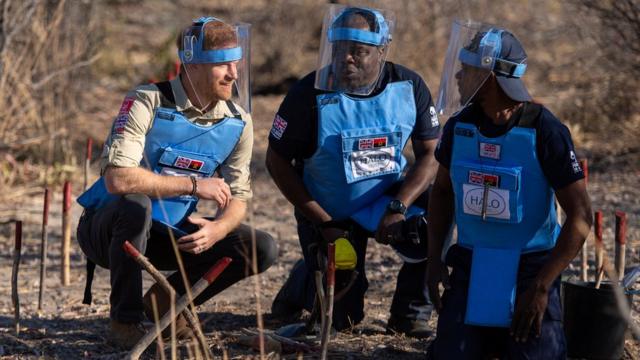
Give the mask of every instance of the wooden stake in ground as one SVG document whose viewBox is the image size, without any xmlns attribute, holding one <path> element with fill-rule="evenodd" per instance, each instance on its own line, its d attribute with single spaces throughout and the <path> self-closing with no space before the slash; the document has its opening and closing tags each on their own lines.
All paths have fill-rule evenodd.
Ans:
<svg viewBox="0 0 640 360">
<path fill-rule="evenodd" d="M 327 295 L 325 303 L 326 309 L 325 315 L 326 319 L 322 322 L 323 326 L 321 333 L 321 360 L 327 360 L 328 344 L 330 339 L 331 327 L 332 323 L 333 305 L 335 286 L 335 272 L 336 268 L 335 261 L 335 243 L 328 243 L 328 260 L 326 276 L 327 276 Z"/>
<path fill-rule="evenodd" d="M 71 207 L 71 185 L 69 181 L 65 181 L 63 188 L 62 227 L 61 265 L 61 282 L 64 287 L 70 285 L 70 258 L 71 236 L 71 215 L 70 211 Z"/>
<path fill-rule="evenodd" d="M 191 289 L 192 296 L 195 298 L 205 290 L 209 285 L 215 281 L 217 277 L 221 274 L 232 261 L 232 259 L 228 257 L 224 257 L 211 267 L 209 271 L 199 280 L 195 283 Z M 189 304 L 189 297 L 185 294 L 178 299 L 175 305 L 175 310 L 173 313 L 167 312 L 162 318 L 159 323 L 160 330 L 164 330 L 169 324 L 174 322 L 175 314 L 181 313 Z M 145 334 L 145 335 L 127 355 L 127 359 L 138 359 L 144 351 L 156 338 L 156 332 L 150 331 Z"/>
<path fill-rule="evenodd" d="M 156 281 L 161 288 L 173 299 L 175 299 L 175 291 L 166 279 L 145 256 L 140 253 L 128 240 L 123 245 L 125 252 L 140 264 Z M 182 312 L 187 322 L 194 332 L 198 341 L 204 352 L 206 359 L 213 358 L 213 354 L 209 348 L 206 339 L 203 334 L 196 317 L 187 306 Z"/>
<path fill-rule="evenodd" d="M 603 224 L 603 216 L 602 211 L 596 211 L 594 215 L 595 221 L 594 228 L 595 250 L 596 279 L 597 281 L 598 274 L 600 274 L 603 268 L 604 248 L 602 235 L 603 231 L 602 222 Z"/>
<path fill-rule="evenodd" d="M 40 311 L 42 310 L 42 304 L 44 289 L 44 283 L 46 275 L 47 250 L 48 230 L 48 219 L 49 211 L 50 193 L 48 188 L 45 188 L 44 199 L 43 217 L 42 224 L 41 246 L 40 269 L 40 279 L 39 288 L 38 305 L 37 310 Z"/>
<path fill-rule="evenodd" d="M 13 259 L 13 263 L 11 280 L 12 292 L 12 301 L 14 308 L 14 324 L 16 335 L 19 335 L 20 331 L 20 309 L 18 289 L 18 284 L 17 280 L 18 278 L 19 266 L 21 257 L 22 235 L 22 221 L 15 221 L 15 241 Z"/>
<path fill-rule="evenodd" d="M 583 244 L 581 255 L 581 277 L 582 281 L 587 282 L 588 280 L 588 235 Z M 580 165 L 583 171 L 584 175 L 585 182 L 585 186 L 588 185 L 588 163 L 586 159 L 582 159 L 584 160 L 580 160 Z"/>
<path fill-rule="evenodd" d="M 615 269 L 617 273 L 618 279 L 616 280 L 621 280 L 624 276 L 625 267 L 626 261 L 625 257 L 626 243 L 626 213 L 620 211 L 616 211 L 615 214 L 616 219 L 615 228 Z"/>
<path fill-rule="evenodd" d="M 88 179 L 92 154 L 92 138 L 88 136 L 87 140 L 86 149 L 86 153 L 84 171 L 84 180 L 83 189 L 86 190 L 88 185 Z"/>
</svg>

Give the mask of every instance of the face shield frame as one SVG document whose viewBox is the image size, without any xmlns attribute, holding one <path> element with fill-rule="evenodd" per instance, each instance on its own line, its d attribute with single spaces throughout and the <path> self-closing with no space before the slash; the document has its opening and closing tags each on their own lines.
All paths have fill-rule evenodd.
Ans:
<svg viewBox="0 0 640 360">
<path fill-rule="evenodd" d="M 324 18 L 322 35 L 314 88 L 325 91 L 340 92 L 352 95 L 366 96 L 372 92 L 380 77 L 388 53 L 393 31 L 395 27 L 395 15 L 390 11 L 365 7 L 353 7 L 342 5 L 334 4 L 329 6 Z M 373 73 L 374 68 L 364 66 L 373 66 L 373 64 L 366 65 L 358 62 L 353 52 L 359 50 L 353 50 L 363 46 L 369 46 L 371 52 L 383 52 L 368 56 L 378 56 L 374 76 L 368 76 L 367 70 Z M 362 16 L 367 22 L 369 30 L 361 28 L 344 26 L 351 16 Z M 347 53 L 358 66 L 354 64 L 347 70 L 348 65 L 339 62 Z"/>
<path fill-rule="evenodd" d="M 501 49 L 503 28 L 472 21 L 463 21 L 457 20 L 453 22 L 451 34 L 443 68 L 436 106 L 437 114 L 451 116 L 468 105 L 485 82 L 496 69 L 507 71 L 513 74 L 523 74 L 527 64 L 511 64 L 507 61 L 499 59 Z M 501 64 L 497 68 L 496 64 Z"/>
<path fill-rule="evenodd" d="M 236 64 L 237 77 L 233 84 L 232 95 L 230 100 L 243 109 L 246 113 L 251 113 L 250 68 L 250 31 L 251 25 L 247 23 L 240 23 L 228 24 L 218 18 L 212 17 L 203 17 L 194 20 L 192 26 L 183 32 L 182 39 L 183 50 L 178 50 L 178 56 L 183 65 L 185 71 L 189 82 L 192 84 L 189 74 L 188 65 L 197 64 L 222 64 L 233 62 Z M 230 26 L 234 29 L 236 37 L 236 46 L 216 49 L 204 50 L 205 32 L 206 25 L 216 22 L 224 23 Z"/>
</svg>

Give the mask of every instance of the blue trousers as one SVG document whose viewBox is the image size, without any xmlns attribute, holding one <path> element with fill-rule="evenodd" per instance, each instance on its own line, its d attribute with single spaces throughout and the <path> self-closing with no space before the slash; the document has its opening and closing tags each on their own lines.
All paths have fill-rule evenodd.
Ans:
<svg viewBox="0 0 640 360">
<path fill-rule="evenodd" d="M 448 359 L 480 359 L 489 358 L 512 359 L 566 359 L 566 346 L 562 323 L 562 312 L 560 298 L 560 279 L 555 280 L 549 292 L 548 304 L 542 323 L 541 336 L 536 338 L 532 331 L 526 343 L 517 343 L 509 334 L 509 329 L 466 325 L 464 322 L 472 254 L 471 250 L 453 244 L 446 255 L 446 263 L 453 268 L 450 278 L 450 288 L 443 293 L 443 308 L 439 315 L 437 329 L 437 337 L 428 349 L 427 358 L 431 360 Z M 517 280 L 517 298 L 528 288 L 548 258 L 549 251 L 527 254 L 521 256 Z"/>
</svg>

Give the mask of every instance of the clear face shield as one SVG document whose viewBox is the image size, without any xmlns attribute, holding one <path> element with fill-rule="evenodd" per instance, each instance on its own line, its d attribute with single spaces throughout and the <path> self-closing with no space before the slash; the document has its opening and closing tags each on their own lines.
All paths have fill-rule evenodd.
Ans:
<svg viewBox="0 0 640 360">
<path fill-rule="evenodd" d="M 324 18 L 320 50 L 315 82 L 315 86 L 318 90 L 341 92 L 356 95 L 367 95 L 372 92 L 380 76 L 388 51 L 395 23 L 393 13 L 387 11 L 368 8 L 348 7 L 341 5 L 331 5 Z"/>
<path fill-rule="evenodd" d="M 250 73 L 250 24 L 240 23 L 230 25 L 212 17 L 204 17 L 194 21 L 192 26 L 186 29 L 182 35 L 182 49 L 178 53 L 180 59 L 184 66 L 186 83 L 193 88 L 195 94 L 204 109 L 216 100 L 224 101 L 230 100 L 250 114 L 251 108 Z"/>
<path fill-rule="evenodd" d="M 500 54 L 502 30 L 485 24 L 469 21 L 457 21 L 453 23 L 451 35 L 442 74 L 436 107 L 438 114 L 449 117 L 469 104 L 475 95 L 493 71 L 497 56 Z"/>
</svg>

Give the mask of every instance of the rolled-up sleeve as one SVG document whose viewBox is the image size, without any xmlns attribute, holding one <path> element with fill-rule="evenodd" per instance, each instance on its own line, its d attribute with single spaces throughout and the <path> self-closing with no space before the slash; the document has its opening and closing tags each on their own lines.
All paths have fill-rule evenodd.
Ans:
<svg viewBox="0 0 640 360">
<path fill-rule="evenodd" d="M 246 201 L 252 198 L 250 171 L 250 166 L 252 154 L 253 140 L 253 127 L 251 115 L 244 113 L 242 117 L 245 122 L 245 126 L 238 143 L 232 153 L 220 167 L 220 172 L 225 181 L 230 186 L 232 197 Z"/>
</svg>

